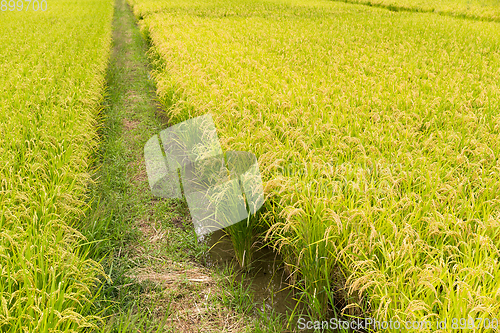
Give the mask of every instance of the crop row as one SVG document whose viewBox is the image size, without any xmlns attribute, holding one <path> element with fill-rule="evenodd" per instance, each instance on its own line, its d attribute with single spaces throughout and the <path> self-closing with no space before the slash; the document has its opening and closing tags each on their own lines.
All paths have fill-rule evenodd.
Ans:
<svg viewBox="0 0 500 333">
<path fill-rule="evenodd" d="M 500 3 L 496 0 L 396 0 L 339 0 L 351 3 L 363 4 L 367 5 L 381 7 L 397 11 L 403 10 L 421 12 L 430 12 L 445 15 L 491 21 L 500 22 Z"/>
<path fill-rule="evenodd" d="M 0 13 L 0 168 L 0 332 L 68 332 L 94 326 L 99 318 L 90 314 L 91 299 L 98 274 L 104 274 L 99 264 L 86 258 L 81 249 L 82 237 L 73 224 L 81 218 L 86 206 L 86 187 L 90 180 L 88 172 L 91 154 L 96 144 L 97 118 L 104 91 L 104 77 L 110 50 L 113 3 L 108 0 L 80 0 L 76 1 L 49 1 L 47 11 L 5 11 Z"/>
</svg>

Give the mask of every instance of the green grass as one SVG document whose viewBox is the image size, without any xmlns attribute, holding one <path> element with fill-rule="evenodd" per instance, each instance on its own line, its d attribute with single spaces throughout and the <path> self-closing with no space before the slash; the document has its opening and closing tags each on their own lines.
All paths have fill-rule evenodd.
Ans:
<svg viewBox="0 0 500 333">
<path fill-rule="evenodd" d="M 88 170 L 91 155 L 96 144 L 96 125 L 104 90 L 104 75 L 110 50 L 111 22 L 113 6 L 111 1 L 54 1 L 49 3 L 46 11 L 1 12 L 0 37 L 0 192 L 0 332 L 72 332 L 95 326 L 101 319 L 89 312 L 99 275 L 104 274 L 101 266 L 86 256 L 87 251 L 82 248 L 83 236 L 73 227 L 86 209 L 86 188 L 90 181 Z"/>
<path fill-rule="evenodd" d="M 499 146 L 500 64 L 498 24 L 424 13 L 399 12 L 329 1 L 170 1 L 130 0 L 144 33 L 152 42 L 151 58 L 157 61 L 156 81 L 159 95 L 173 121 L 178 122 L 210 112 L 214 118 L 223 149 L 249 151 L 258 157 L 268 199 L 263 221 L 269 224 L 267 240 L 283 254 L 300 298 L 309 305 L 310 313 L 315 318 L 331 316 L 336 310 L 332 305 L 339 296 L 348 302 L 343 312 L 352 315 L 369 315 L 381 320 L 448 319 L 466 317 L 496 318 L 500 313 L 499 239 L 500 204 L 497 196 L 500 186 L 498 164 Z"/>
</svg>

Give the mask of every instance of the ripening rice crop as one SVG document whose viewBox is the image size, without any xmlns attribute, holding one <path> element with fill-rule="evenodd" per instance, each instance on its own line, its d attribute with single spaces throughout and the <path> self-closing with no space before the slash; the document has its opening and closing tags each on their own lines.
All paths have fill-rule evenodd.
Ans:
<svg viewBox="0 0 500 333">
<path fill-rule="evenodd" d="M 356 3 L 382 7 L 397 11 L 400 10 L 406 10 L 420 12 L 432 12 L 440 14 L 490 21 L 500 22 L 500 0 L 396 0 L 339 0 L 351 3 Z"/>
<path fill-rule="evenodd" d="M 213 115 L 224 150 L 252 151 L 258 158 L 267 196 L 265 221 L 268 225 L 267 239 L 283 254 L 298 294 L 316 317 L 323 316 L 343 297 L 345 313 L 369 315 L 380 320 L 448 320 L 450 331 L 452 318 L 498 318 L 500 314 L 500 159 L 500 36 L 498 23 L 468 20 L 426 13 L 396 12 L 378 8 L 326 1 L 169 1 L 131 0 L 144 32 L 150 39 L 158 68 L 155 74 L 160 97 L 168 107 L 168 115 L 176 122 L 207 113 Z M 338 275 L 339 270 L 345 274 L 345 280 Z"/>
<path fill-rule="evenodd" d="M 98 318 L 89 314 L 90 302 L 97 275 L 103 273 L 100 265 L 84 256 L 79 249 L 82 236 L 71 226 L 82 214 L 85 204 L 86 185 L 89 181 L 88 168 L 90 155 L 96 143 L 96 120 L 103 94 L 104 78 L 110 46 L 111 19 L 113 12 L 113 3 L 108 0 L 48 1 L 46 10 L 0 11 L 0 266 L 0 332 L 74 332 L 95 325 Z"/>
</svg>

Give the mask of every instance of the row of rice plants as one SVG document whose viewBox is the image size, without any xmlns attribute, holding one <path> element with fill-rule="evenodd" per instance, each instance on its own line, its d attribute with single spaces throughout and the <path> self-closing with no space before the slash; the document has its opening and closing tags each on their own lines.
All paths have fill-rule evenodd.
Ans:
<svg viewBox="0 0 500 333">
<path fill-rule="evenodd" d="M 498 260 L 500 241 L 499 161 L 500 145 L 500 62 L 498 24 L 423 13 L 400 12 L 328 1 L 169 1 L 131 0 L 144 32 L 153 43 L 152 56 L 159 56 L 155 77 L 159 95 L 168 107 L 168 114 L 175 123 L 206 113 L 213 113 L 224 150 L 249 151 L 257 155 L 268 197 L 265 220 L 269 224 L 268 239 L 284 255 L 295 286 L 316 317 L 326 315 L 340 297 L 346 300 L 345 313 L 359 315 L 366 311 L 379 320 L 438 320 L 473 317 L 498 318 L 500 311 L 500 273 Z"/>
<path fill-rule="evenodd" d="M 387 8 L 393 10 L 406 10 L 420 12 L 432 12 L 440 14 L 483 20 L 500 21 L 500 1 L 496 0 L 396 0 L 339 0 L 351 3 L 356 3 Z"/>
<path fill-rule="evenodd" d="M 99 264 L 86 258 L 81 246 L 83 239 L 74 224 L 82 215 L 86 206 L 85 191 L 90 179 L 88 172 L 90 155 L 96 144 L 97 118 L 104 91 L 105 75 L 111 42 L 111 21 L 113 13 L 113 2 L 109 0 L 89 0 L 67 1 L 49 1 L 45 11 L 5 11 L 0 13 L 0 170 L 0 332 L 74 332 L 97 325 L 99 318 L 89 312 L 98 275 L 104 274 Z"/>
</svg>

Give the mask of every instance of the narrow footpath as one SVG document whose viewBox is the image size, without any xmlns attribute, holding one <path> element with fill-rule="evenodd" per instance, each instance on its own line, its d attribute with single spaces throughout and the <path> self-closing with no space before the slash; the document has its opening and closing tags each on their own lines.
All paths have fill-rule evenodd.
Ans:
<svg viewBox="0 0 500 333">
<path fill-rule="evenodd" d="M 149 138 L 169 126 L 165 114 L 157 102 L 154 84 L 149 75 L 150 69 L 147 56 L 148 46 L 137 26 L 135 18 L 125 0 L 117 0 L 113 25 L 113 46 L 108 73 L 108 92 L 103 113 L 100 151 L 96 153 L 95 172 L 96 184 L 91 195 L 96 198 L 83 230 L 91 245 L 91 256 L 102 263 L 109 278 L 95 302 L 95 313 L 99 313 L 106 319 L 101 332 L 255 332 L 261 330 L 255 326 L 255 320 L 245 312 L 251 308 L 245 300 L 244 291 L 219 271 L 209 270 L 200 264 L 207 247 L 198 244 L 191 223 L 187 206 L 184 201 L 153 198 L 150 192 L 144 163 L 143 148 Z"/>
</svg>

